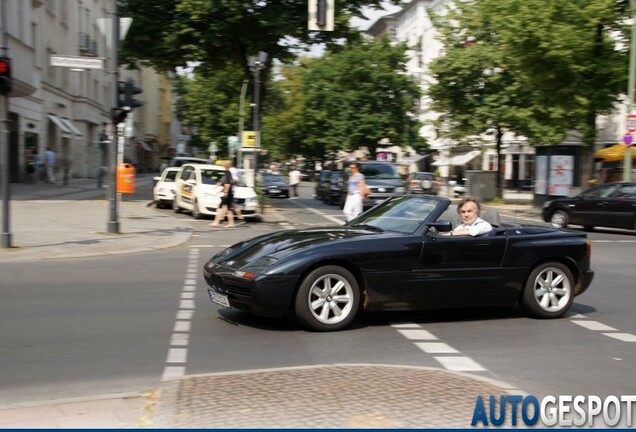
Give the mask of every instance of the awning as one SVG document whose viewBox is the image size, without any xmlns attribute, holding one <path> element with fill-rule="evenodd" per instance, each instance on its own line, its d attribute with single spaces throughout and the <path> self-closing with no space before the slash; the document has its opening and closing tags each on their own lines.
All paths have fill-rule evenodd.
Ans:
<svg viewBox="0 0 636 432">
<path fill-rule="evenodd" d="M 624 160 L 626 150 L 626 146 L 622 144 L 615 144 L 615 145 L 601 149 L 595 152 L 594 157 L 597 159 L 602 159 L 606 162 L 616 162 Z M 636 151 L 632 150 L 632 158 L 636 158 Z"/>
<path fill-rule="evenodd" d="M 56 126 L 62 132 L 62 136 L 67 138 L 71 137 L 73 133 L 60 118 L 53 114 L 47 114 L 47 116 Z"/>
<path fill-rule="evenodd" d="M 474 150 L 467 153 L 459 155 L 454 156 L 450 158 L 441 158 L 430 165 L 434 166 L 461 166 L 465 165 L 481 154 L 480 150 Z"/>
<path fill-rule="evenodd" d="M 138 143 L 144 150 L 148 152 L 152 152 L 153 151 L 152 149 L 145 141 L 139 140 Z"/>
<path fill-rule="evenodd" d="M 64 118 L 59 119 L 63 122 L 72 133 L 74 135 L 77 137 L 82 137 L 83 135 L 81 131 L 68 119 Z"/>
</svg>

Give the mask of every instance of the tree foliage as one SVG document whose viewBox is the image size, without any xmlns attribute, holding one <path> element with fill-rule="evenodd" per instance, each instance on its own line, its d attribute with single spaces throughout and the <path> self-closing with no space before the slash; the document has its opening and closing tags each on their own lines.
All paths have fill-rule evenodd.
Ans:
<svg viewBox="0 0 636 432">
<path fill-rule="evenodd" d="M 548 2 L 541 0 L 460 0 L 455 3 L 456 8 L 443 17 L 434 18 L 439 29 L 445 54 L 434 62 L 431 68 L 436 83 L 430 89 L 436 110 L 449 113 L 438 125 L 441 134 L 453 137 L 470 132 L 481 133 L 496 123 L 505 128 L 526 136 L 533 144 L 554 144 L 562 142 L 568 130 L 580 130 L 588 145 L 593 145 L 595 133 L 595 115 L 610 112 L 626 87 L 628 42 L 623 29 L 627 11 L 620 8 L 615 0 L 555 0 Z"/>
<path fill-rule="evenodd" d="M 269 54 L 267 72 L 274 58 L 284 63 L 293 60 L 299 51 L 318 43 L 325 43 L 329 48 L 337 49 L 343 41 L 353 41 L 360 38 L 360 31 L 349 26 L 350 17 L 363 17 L 362 7 L 380 8 L 383 0 L 335 0 L 335 30 L 331 32 L 311 32 L 307 31 L 308 11 L 308 0 L 277 0 L 273 1 L 251 0 L 120 0 L 120 15 L 132 17 L 133 23 L 124 42 L 121 59 L 132 64 L 139 62 L 151 65 L 160 70 L 173 70 L 179 66 L 185 66 L 188 61 L 199 62 L 205 68 L 216 68 L 230 61 L 240 66 L 246 78 L 250 75 L 248 59 L 262 51 Z M 401 0 L 390 0 L 395 5 Z"/>
</svg>

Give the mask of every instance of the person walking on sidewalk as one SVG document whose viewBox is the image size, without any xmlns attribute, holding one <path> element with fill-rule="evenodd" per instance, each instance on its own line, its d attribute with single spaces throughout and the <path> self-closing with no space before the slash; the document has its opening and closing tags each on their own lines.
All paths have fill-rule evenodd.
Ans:
<svg viewBox="0 0 636 432">
<path fill-rule="evenodd" d="M 232 185 L 233 189 L 240 184 L 240 175 L 238 169 L 234 167 L 231 161 L 229 161 L 229 171 L 232 177 Z M 231 209 L 235 214 L 238 220 L 238 224 L 240 225 L 245 223 L 245 218 L 240 209 L 235 199 L 233 199 Z"/>
<path fill-rule="evenodd" d="M 47 183 L 51 183 L 51 184 L 55 183 L 55 177 L 54 173 L 56 162 L 56 153 L 50 148 L 52 147 L 48 147 L 44 153 L 44 158 L 46 173 L 46 179 Z"/>
<path fill-rule="evenodd" d="M 237 225 L 234 224 L 234 218 L 232 210 L 233 196 L 233 182 L 232 175 L 230 171 L 231 164 L 229 161 L 224 163 L 225 173 L 221 180 L 223 186 L 223 190 L 221 196 L 222 198 L 218 208 L 216 209 L 215 220 L 208 226 L 216 228 L 221 226 L 220 224 L 224 219 L 227 214 L 227 220 L 228 220 L 226 228 L 233 228 Z"/>
<path fill-rule="evenodd" d="M 292 190 L 291 191 L 292 198 L 297 198 L 299 197 L 297 187 L 298 189 L 298 185 L 301 181 L 301 173 L 294 165 L 288 175 L 290 185 Z"/>
</svg>

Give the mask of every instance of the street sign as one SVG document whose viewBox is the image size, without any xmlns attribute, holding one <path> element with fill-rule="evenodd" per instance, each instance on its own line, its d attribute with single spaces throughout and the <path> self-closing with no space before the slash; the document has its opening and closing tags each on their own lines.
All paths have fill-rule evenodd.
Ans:
<svg viewBox="0 0 636 432">
<path fill-rule="evenodd" d="M 626 128 L 629 133 L 633 133 L 636 132 L 636 114 L 629 114 L 628 116 L 627 114 Z"/>
<path fill-rule="evenodd" d="M 243 133 L 243 137 L 242 144 L 243 148 L 248 148 L 252 150 L 257 149 L 259 146 L 258 133 L 254 131 L 244 131 Z"/>
<path fill-rule="evenodd" d="M 629 133 L 628 133 L 624 135 L 623 140 L 623 144 L 627 146 L 631 146 L 633 142 L 633 136 Z"/>
<path fill-rule="evenodd" d="M 230 148 L 235 150 L 238 149 L 239 145 L 239 138 L 235 136 L 229 136 L 227 139 L 228 145 Z"/>
<path fill-rule="evenodd" d="M 50 62 L 51 66 L 55 66 L 72 68 L 77 69 L 103 69 L 104 62 L 104 58 L 89 57 L 79 56 L 50 56 Z"/>
</svg>

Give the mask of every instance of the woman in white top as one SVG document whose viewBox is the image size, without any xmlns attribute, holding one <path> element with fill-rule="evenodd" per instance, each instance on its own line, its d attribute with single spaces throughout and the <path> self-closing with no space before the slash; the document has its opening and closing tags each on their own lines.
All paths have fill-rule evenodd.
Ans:
<svg viewBox="0 0 636 432">
<path fill-rule="evenodd" d="M 359 164 L 356 162 L 351 162 L 349 167 L 351 171 L 350 175 L 348 179 L 347 195 L 343 211 L 347 221 L 350 221 L 363 212 L 363 200 L 366 190 L 365 177 L 359 170 Z"/>
</svg>

